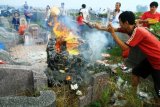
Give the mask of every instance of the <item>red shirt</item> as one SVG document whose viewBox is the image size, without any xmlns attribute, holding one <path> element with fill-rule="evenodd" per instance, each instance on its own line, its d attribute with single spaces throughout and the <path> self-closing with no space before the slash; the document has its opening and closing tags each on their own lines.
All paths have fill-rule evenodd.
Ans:
<svg viewBox="0 0 160 107">
<path fill-rule="evenodd" d="M 157 13 L 153 14 L 149 11 L 148 11 L 144 13 L 141 18 L 143 20 L 150 18 L 150 19 L 154 19 L 158 21 L 160 21 L 160 13 L 156 12 Z M 144 27 L 148 27 L 150 26 L 144 23 L 143 25 Z"/>
<path fill-rule="evenodd" d="M 160 70 L 160 42 L 153 34 L 148 31 L 143 27 L 138 27 L 136 28 L 135 28 L 130 38 L 126 43 L 128 45 L 132 47 L 137 46 L 139 47 L 146 56 L 148 60 L 152 66 L 154 68 Z"/>
<path fill-rule="evenodd" d="M 78 16 L 77 19 L 78 25 L 83 25 L 83 16 Z"/>
<path fill-rule="evenodd" d="M 19 29 L 18 33 L 19 31 L 19 35 L 23 35 L 27 27 L 27 25 L 21 25 L 20 24 Z"/>
</svg>

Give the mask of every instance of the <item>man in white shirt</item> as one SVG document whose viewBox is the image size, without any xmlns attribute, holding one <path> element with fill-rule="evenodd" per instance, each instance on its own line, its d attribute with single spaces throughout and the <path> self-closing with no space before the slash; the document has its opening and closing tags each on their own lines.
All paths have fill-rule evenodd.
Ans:
<svg viewBox="0 0 160 107">
<path fill-rule="evenodd" d="M 65 8 L 65 4 L 63 3 L 61 3 L 60 12 L 60 16 L 66 16 L 67 14 L 67 12 Z"/>
<path fill-rule="evenodd" d="M 89 21 L 89 12 L 87 8 L 86 10 L 86 5 L 84 4 L 82 4 L 82 9 L 81 7 L 80 12 L 82 12 L 84 20 L 87 21 Z"/>
<path fill-rule="evenodd" d="M 120 2 L 116 2 L 115 9 L 113 12 L 113 21 L 111 22 L 118 23 L 119 23 L 119 15 L 123 12 L 120 10 L 121 4 Z"/>
<path fill-rule="evenodd" d="M 61 5 L 60 9 L 59 7 L 60 12 L 59 17 L 59 21 L 64 24 L 66 24 L 67 12 L 67 10 L 65 8 L 65 3 L 62 2 Z"/>
</svg>

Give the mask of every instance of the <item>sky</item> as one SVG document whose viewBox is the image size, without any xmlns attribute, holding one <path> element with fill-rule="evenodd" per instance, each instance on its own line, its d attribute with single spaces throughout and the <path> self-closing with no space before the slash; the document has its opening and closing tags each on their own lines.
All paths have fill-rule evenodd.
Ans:
<svg viewBox="0 0 160 107">
<path fill-rule="evenodd" d="M 145 6 L 146 4 L 149 8 L 149 4 L 153 1 L 157 1 L 159 4 L 160 6 L 160 0 L 4 0 L 0 0 L 0 4 L 15 6 L 21 6 L 23 5 L 25 1 L 27 1 L 28 5 L 35 7 L 40 7 L 44 8 L 47 6 L 45 5 L 50 5 L 50 7 L 55 6 L 60 6 L 61 2 L 64 2 L 65 4 L 65 8 L 70 9 L 77 9 L 81 8 L 82 3 L 83 4 L 86 4 L 88 8 L 91 7 L 95 10 L 100 8 L 104 9 L 103 8 L 107 9 L 106 8 L 114 9 L 116 1 L 117 2 L 121 2 L 121 10 L 126 11 L 124 10 L 136 11 L 136 6 L 139 5 Z M 160 7 L 159 5 L 158 11 L 160 12 Z"/>
</svg>

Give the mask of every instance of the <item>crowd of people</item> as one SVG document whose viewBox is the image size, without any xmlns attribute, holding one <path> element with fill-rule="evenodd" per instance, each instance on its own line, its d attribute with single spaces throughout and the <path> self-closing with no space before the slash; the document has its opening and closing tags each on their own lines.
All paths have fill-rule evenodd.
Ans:
<svg viewBox="0 0 160 107">
<path fill-rule="evenodd" d="M 13 26 L 16 31 L 18 31 L 19 35 L 21 35 L 22 36 L 30 23 L 32 15 L 33 15 L 32 12 L 32 6 L 29 7 L 26 1 L 24 5 L 23 4 L 24 12 L 25 13 L 23 13 L 25 17 L 20 17 L 20 15 L 19 11 L 15 11 L 13 15 L 12 22 Z"/>
</svg>

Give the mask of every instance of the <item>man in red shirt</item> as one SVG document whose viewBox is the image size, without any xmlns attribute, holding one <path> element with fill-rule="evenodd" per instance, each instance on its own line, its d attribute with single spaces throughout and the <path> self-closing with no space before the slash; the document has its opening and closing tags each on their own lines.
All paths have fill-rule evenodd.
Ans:
<svg viewBox="0 0 160 107">
<path fill-rule="evenodd" d="M 154 24 L 160 21 L 160 13 L 159 13 L 156 11 L 158 7 L 158 3 L 156 2 L 151 2 L 150 5 L 150 11 L 145 12 L 142 16 L 140 21 L 138 22 L 143 23 L 144 28 L 145 27 L 149 27 L 150 24 Z"/>
<path fill-rule="evenodd" d="M 112 36 L 117 43 L 122 49 L 123 52 L 127 51 L 131 48 L 137 46 L 139 47 L 142 52 L 146 55 L 146 58 L 135 67 L 133 68 L 132 73 L 132 85 L 136 90 L 139 82 L 139 79 L 140 77 L 145 78 L 149 76 L 150 75 L 152 75 L 155 88 L 155 90 L 159 98 L 160 98 L 160 43 L 158 39 L 151 33 L 146 29 L 143 27 L 136 27 L 135 21 L 135 17 L 133 12 L 129 11 L 124 11 L 126 12 L 121 13 L 119 17 L 120 29 L 114 29 L 110 23 L 107 28 L 102 28 L 98 25 L 94 25 L 95 28 L 106 31 L 110 32 Z M 116 34 L 115 31 L 122 31 L 127 33 L 130 37 L 128 41 L 124 43 Z"/>
</svg>

